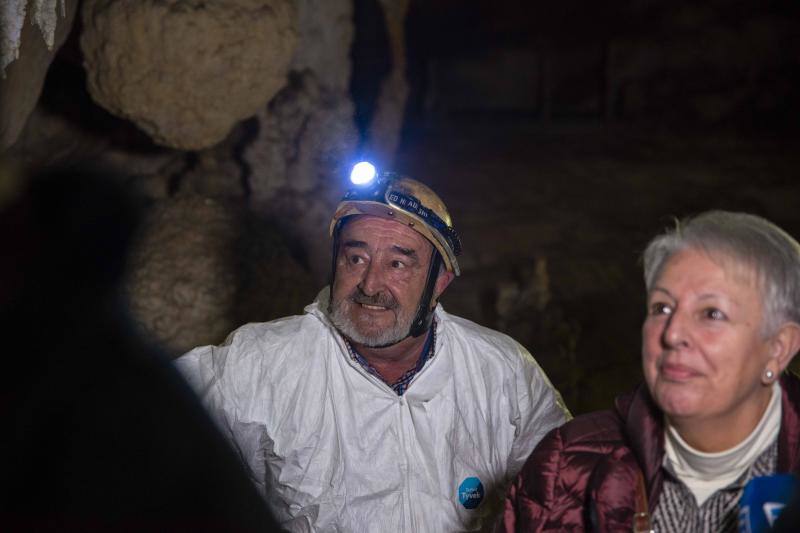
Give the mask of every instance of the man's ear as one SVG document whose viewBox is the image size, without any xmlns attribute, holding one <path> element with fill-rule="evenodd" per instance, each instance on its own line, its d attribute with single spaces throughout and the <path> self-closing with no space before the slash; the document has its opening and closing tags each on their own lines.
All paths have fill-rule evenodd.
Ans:
<svg viewBox="0 0 800 533">
<path fill-rule="evenodd" d="M 781 326 L 778 330 L 772 337 L 770 341 L 771 358 L 767 365 L 767 369 L 772 370 L 776 376 L 784 371 L 800 348 L 800 325 L 793 322 L 787 322 Z"/>
<path fill-rule="evenodd" d="M 436 302 L 455 277 L 454 273 L 451 272 L 443 268 L 440 272 L 438 276 L 435 284 L 434 291 L 433 302 Z"/>
</svg>

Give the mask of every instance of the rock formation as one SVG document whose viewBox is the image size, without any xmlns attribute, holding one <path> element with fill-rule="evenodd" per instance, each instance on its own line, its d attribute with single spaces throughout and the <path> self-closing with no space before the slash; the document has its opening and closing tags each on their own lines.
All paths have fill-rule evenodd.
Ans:
<svg viewBox="0 0 800 533">
<path fill-rule="evenodd" d="M 57 6 L 55 0 L 37 0 L 29 5 L 26 0 L 4 0 L 0 5 L 0 151 L 5 150 L 16 141 L 39 98 L 50 63 L 70 32 L 77 8 L 77 0 L 61 0 Z"/>
<path fill-rule="evenodd" d="M 89 91 L 98 103 L 113 113 L 132 121 L 160 144 L 180 149 L 195 150 L 211 146 L 222 140 L 236 123 L 254 114 L 276 94 L 284 84 L 296 43 L 296 25 L 293 4 L 286 0 L 168 0 L 86 0 L 82 13 L 84 29 L 81 39 Z"/>
<path fill-rule="evenodd" d="M 273 226 L 235 205 L 197 196 L 159 201 L 150 211 L 130 263 L 130 277 L 127 285 L 133 315 L 144 331 L 175 356 L 199 344 L 219 343 L 232 330 L 245 322 L 269 320 L 286 314 L 288 308 L 297 313 L 313 298 L 315 291 L 301 265 L 291 257 L 285 244 Z"/>
<path fill-rule="evenodd" d="M 374 115 L 369 128 L 370 143 L 370 152 L 375 154 L 378 159 L 391 168 L 398 145 L 409 91 L 406 75 L 405 21 L 409 5 L 409 0 L 382 0 L 381 4 L 385 17 L 391 53 L 392 67 L 390 73 L 381 85 Z"/>
<path fill-rule="evenodd" d="M 177 192 L 171 197 L 161 199 L 139 243 L 130 288 L 134 311 L 145 329 L 175 354 L 201 343 L 220 342 L 232 328 L 245 322 L 273 318 L 280 314 L 299 313 L 325 281 L 329 264 L 329 239 L 327 233 L 330 216 L 343 187 L 346 167 L 356 142 L 352 102 L 348 93 L 350 70 L 349 49 L 353 32 L 350 0 L 307 0 L 296 3 L 297 44 L 285 86 L 244 125 L 240 125 L 227 141 L 201 152 L 188 169 L 175 171 Z"/>
</svg>

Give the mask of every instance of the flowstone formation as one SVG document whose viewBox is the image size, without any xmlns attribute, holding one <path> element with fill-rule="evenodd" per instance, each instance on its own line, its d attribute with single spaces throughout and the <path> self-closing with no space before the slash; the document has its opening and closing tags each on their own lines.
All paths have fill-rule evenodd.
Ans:
<svg viewBox="0 0 800 533">
<path fill-rule="evenodd" d="M 186 150 L 195 150 L 212 146 L 223 140 L 236 123 L 255 114 L 284 86 L 296 45 L 296 15 L 293 3 L 281 0 L 86 0 L 82 12 L 84 28 L 81 41 L 89 91 L 95 101 L 115 115 L 129 119 L 161 145 Z"/>
</svg>

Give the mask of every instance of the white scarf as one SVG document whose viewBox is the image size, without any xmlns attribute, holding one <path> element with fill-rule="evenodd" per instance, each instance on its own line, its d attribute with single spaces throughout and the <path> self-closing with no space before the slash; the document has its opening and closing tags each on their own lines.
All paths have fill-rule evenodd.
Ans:
<svg viewBox="0 0 800 533">
<path fill-rule="evenodd" d="M 732 448 L 721 452 L 709 453 L 702 452 L 692 447 L 681 438 L 675 428 L 667 420 L 665 428 L 665 463 L 671 470 L 690 489 L 700 507 L 714 492 L 736 481 L 777 438 L 781 422 L 781 402 L 782 390 L 777 381 L 773 384 L 770 401 L 760 421 L 749 435 L 741 442 Z"/>
</svg>

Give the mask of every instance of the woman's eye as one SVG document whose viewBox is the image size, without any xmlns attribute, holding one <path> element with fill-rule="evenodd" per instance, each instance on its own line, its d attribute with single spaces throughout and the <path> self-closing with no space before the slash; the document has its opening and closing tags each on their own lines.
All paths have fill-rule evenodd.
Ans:
<svg viewBox="0 0 800 533">
<path fill-rule="evenodd" d="M 712 320 L 724 320 L 728 317 L 720 310 L 716 308 L 709 308 L 703 311 L 705 317 Z"/>
<path fill-rule="evenodd" d="M 661 302 L 655 302 L 650 305 L 650 315 L 668 315 L 672 313 L 672 308 L 668 304 Z"/>
<path fill-rule="evenodd" d="M 355 264 L 360 264 L 364 262 L 362 257 L 358 256 L 351 256 L 350 261 L 350 263 Z"/>
</svg>

